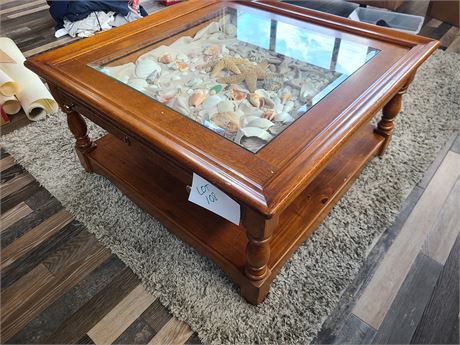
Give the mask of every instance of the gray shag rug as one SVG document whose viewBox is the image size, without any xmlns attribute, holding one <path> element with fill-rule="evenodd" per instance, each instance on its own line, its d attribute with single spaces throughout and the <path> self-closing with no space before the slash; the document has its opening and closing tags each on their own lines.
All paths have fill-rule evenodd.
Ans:
<svg viewBox="0 0 460 345">
<path fill-rule="evenodd" d="M 278 275 L 265 302 L 257 307 L 247 304 L 240 296 L 237 289 L 215 265 L 173 236 L 157 221 L 145 213 L 129 200 L 106 179 L 83 171 L 73 150 L 74 141 L 67 127 L 64 115 L 60 114 L 26 127 L 2 138 L 1 144 L 104 244 L 120 257 L 142 280 L 143 284 L 178 318 L 187 322 L 205 343 L 309 343 L 319 331 L 324 320 L 337 304 L 342 292 L 355 276 L 373 243 L 394 220 L 404 199 L 420 179 L 438 151 L 459 127 L 460 105 L 460 56 L 437 51 L 420 69 L 405 99 L 402 113 L 398 117 L 392 145 L 383 159 L 374 159 L 365 169 L 349 191 L 314 234 L 295 253 Z M 93 137 L 102 134 L 101 130 L 92 125 Z"/>
</svg>

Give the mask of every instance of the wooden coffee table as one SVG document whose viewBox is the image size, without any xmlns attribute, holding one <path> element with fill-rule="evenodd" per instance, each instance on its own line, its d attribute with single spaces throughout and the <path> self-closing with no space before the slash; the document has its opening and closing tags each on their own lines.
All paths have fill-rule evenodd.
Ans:
<svg viewBox="0 0 460 345">
<path fill-rule="evenodd" d="M 85 170 L 104 175 L 141 207 L 160 221 L 174 234 L 212 260 L 241 288 L 241 293 L 250 303 L 257 304 L 263 301 L 275 276 L 290 256 L 314 230 L 346 191 L 370 159 L 384 153 L 389 144 L 402 99 L 418 67 L 438 48 L 438 41 L 372 26 L 278 2 L 242 2 L 201 0 L 184 2 L 143 19 L 27 60 L 26 65 L 47 81 L 55 97 L 67 115 L 70 129 L 76 139 L 76 151 Z M 241 222 L 238 226 L 188 201 L 193 172 L 198 174 L 239 203 L 241 210 Z M 110 133 L 93 142 L 88 136 L 84 116 Z M 383 107 L 383 116 L 375 129 L 369 122 Z"/>
</svg>

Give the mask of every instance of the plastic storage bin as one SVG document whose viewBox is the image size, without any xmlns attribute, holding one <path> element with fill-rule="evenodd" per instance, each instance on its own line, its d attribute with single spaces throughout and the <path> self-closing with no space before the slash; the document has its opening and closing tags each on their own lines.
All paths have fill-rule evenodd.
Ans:
<svg viewBox="0 0 460 345">
<path fill-rule="evenodd" d="M 414 34 L 418 34 L 424 22 L 424 18 L 420 16 L 406 14 L 370 8 L 366 8 L 358 7 L 348 17 L 353 20 L 358 21 L 364 22 L 377 25 L 376 24 L 379 20 L 383 20 L 387 23 L 389 27 L 397 30 Z"/>
</svg>

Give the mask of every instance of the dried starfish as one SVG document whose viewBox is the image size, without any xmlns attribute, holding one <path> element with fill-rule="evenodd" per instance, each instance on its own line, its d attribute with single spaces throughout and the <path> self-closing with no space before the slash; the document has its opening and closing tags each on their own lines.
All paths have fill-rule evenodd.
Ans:
<svg viewBox="0 0 460 345">
<path fill-rule="evenodd" d="M 246 59 L 238 58 L 233 57 L 229 55 L 226 55 L 221 58 L 211 61 L 203 67 L 206 69 L 212 68 L 211 76 L 216 77 L 222 70 L 227 69 L 237 74 L 241 73 L 240 68 L 239 70 L 238 65 L 247 64 L 250 62 Z"/>
<path fill-rule="evenodd" d="M 228 77 L 225 77 L 218 79 L 218 83 L 235 84 L 239 83 L 245 81 L 247 85 L 250 92 L 253 93 L 257 88 L 257 80 L 262 80 L 266 78 L 267 74 L 266 67 L 267 69 L 268 63 L 264 62 L 256 65 L 252 64 L 244 64 L 239 67 L 242 74 L 233 75 Z"/>
</svg>

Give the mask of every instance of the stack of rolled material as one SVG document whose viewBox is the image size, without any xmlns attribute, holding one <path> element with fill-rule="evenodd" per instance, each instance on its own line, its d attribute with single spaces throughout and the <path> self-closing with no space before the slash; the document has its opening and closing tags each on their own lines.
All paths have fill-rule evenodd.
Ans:
<svg viewBox="0 0 460 345">
<path fill-rule="evenodd" d="M 22 107 L 30 120 L 35 121 L 45 118 L 46 114 L 55 113 L 58 109 L 58 105 L 46 87 L 37 75 L 29 70 L 24 65 L 25 57 L 11 39 L 4 37 L 0 37 L 0 53 L 2 57 L 0 61 L 0 104 L 6 114 L 16 114 Z"/>
</svg>

